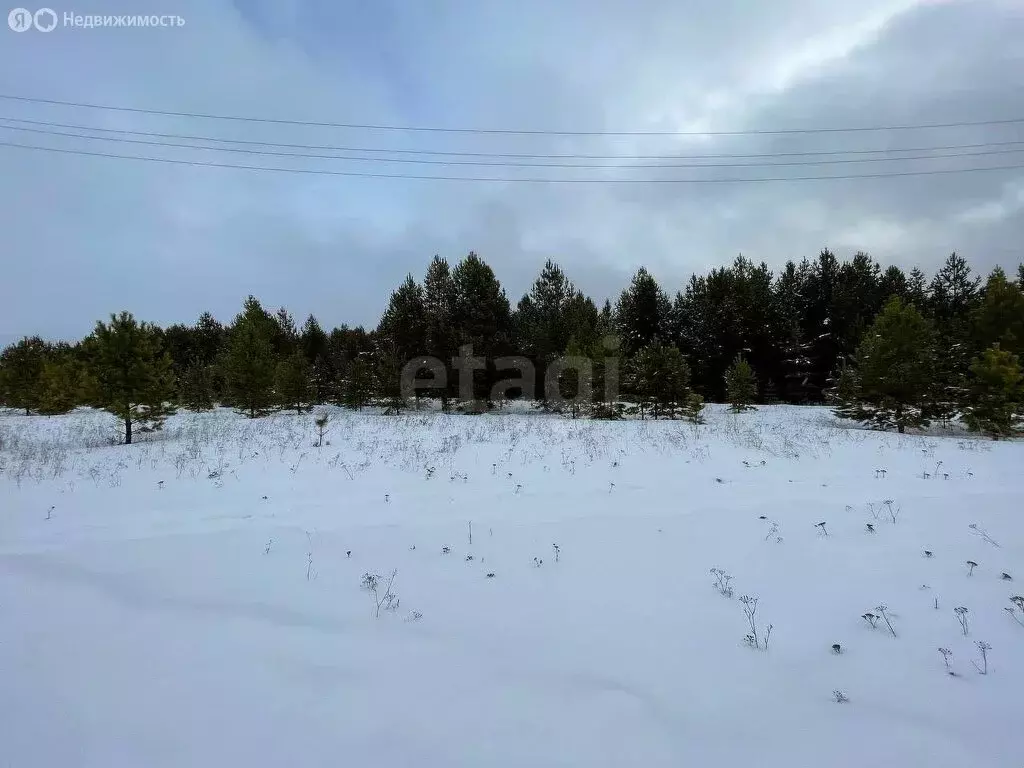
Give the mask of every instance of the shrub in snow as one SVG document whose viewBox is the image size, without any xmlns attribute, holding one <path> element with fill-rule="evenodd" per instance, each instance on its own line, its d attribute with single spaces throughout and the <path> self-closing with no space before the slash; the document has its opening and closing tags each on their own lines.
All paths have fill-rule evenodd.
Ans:
<svg viewBox="0 0 1024 768">
<path fill-rule="evenodd" d="M 870 612 L 865 613 L 861 617 L 869 624 L 872 629 L 875 629 L 877 624 L 878 616 Z"/>
<path fill-rule="evenodd" d="M 756 624 L 756 614 L 758 603 L 758 598 L 746 595 L 742 595 L 739 599 L 743 607 L 744 612 L 751 630 L 749 634 L 745 636 L 745 640 L 750 647 L 768 649 L 770 636 L 773 626 L 769 623 L 763 636 L 763 640 L 759 639 Z"/>
<path fill-rule="evenodd" d="M 896 633 L 891 623 L 889 616 L 887 612 L 887 606 L 883 604 L 876 607 L 875 611 L 878 611 L 888 627 L 893 637 L 897 637 Z"/>
<path fill-rule="evenodd" d="M 962 628 L 965 637 L 969 634 L 968 608 L 961 606 L 954 609 L 954 611 Z"/>
<path fill-rule="evenodd" d="M 376 609 L 375 616 L 379 617 L 380 609 L 395 611 L 399 607 L 400 601 L 398 597 L 393 591 L 393 584 L 398 571 L 393 569 L 385 585 L 380 574 L 364 573 L 360 586 L 370 594 L 374 601 Z"/>
<path fill-rule="evenodd" d="M 940 647 L 938 650 L 943 657 L 944 662 L 947 673 L 951 676 L 955 676 L 956 673 L 953 671 L 951 666 L 950 661 L 953 655 L 949 649 Z"/>
<path fill-rule="evenodd" d="M 986 642 L 977 640 L 976 645 L 982 657 L 982 666 L 979 667 L 978 664 L 972 661 L 973 664 L 980 674 L 987 675 L 987 651 L 991 650 L 991 646 Z"/>
<path fill-rule="evenodd" d="M 849 701 L 848 697 L 840 690 L 836 689 L 833 693 L 834 700 L 838 703 L 845 703 Z"/>
<path fill-rule="evenodd" d="M 731 598 L 734 593 L 730 583 L 733 577 L 723 570 L 718 568 L 711 568 L 710 573 L 715 576 L 715 588 L 724 596 Z"/>
<path fill-rule="evenodd" d="M 1016 595 L 1009 598 L 1012 605 L 1012 607 L 1004 608 L 1018 624 L 1024 625 L 1024 602 L 1024 596 Z M 1022 616 L 1017 616 L 1019 612 Z"/>
<path fill-rule="evenodd" d="M 968 576 L 970 576 L 973 574 L 973 570 L 979 565 L 976 562 L 969 560 L 965 562 L 969 569 Z"/>
</svg>

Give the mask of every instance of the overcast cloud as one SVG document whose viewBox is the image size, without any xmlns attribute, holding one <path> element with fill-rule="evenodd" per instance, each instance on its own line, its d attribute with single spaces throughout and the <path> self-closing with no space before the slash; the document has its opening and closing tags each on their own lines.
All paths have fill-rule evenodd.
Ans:
<svg viewBox="0 0 1024 768">
<path fill-rule="evenodd" d="M 1017 0 L 949 2 L 930 0 L 606 0 L 376 0 L 356 3 L 340 0 L 104 0 L 53 9 L 76 14 L 177 14 L 186 20 L 183 28 L 57 29 L 49 33 L 0 30 L 0 94 L 153 109 L 334 122 L 573 131 L 737 131 L 994 120 L 1024 117 L 1024 5 Z M 714 184 L 561 184 L 481 183 L 280 174 L 38 152 L 0 146 L 0 344 L 26 333 L 76 339 L 112 311 L 124 309 L 161 324 L 193 321 L 205 309 L 229 323 L 250 292 L 270 307 L 287 306 L 300 321 L 314 312 L 324 325 L 375 324 L 391 291 L 409 271 L 420 278 L 435 252 L 456 261 L 473 249 L 493 266 L 514 303 L 550 256 L 599 302 L 618 293 L 638 266 L 646 265 L 672 293 L 690 276 L 742 254 L 775 267 L 830 247 L 843 257 L 863 249 L 882 262 L 932 270 L 954 249 L 985 273 L 998 263 L 1012 270 L 1024 257 L 1024 169 L 932 176 L 803 182 Z M 1024 140 L 1024 123 L 942 130 L 769 136 L 583 137 L 402 133 L 187 119 L 0 100 L 0 116 L 101 127 L 304 144 L 483 152 L 700 155 L 892 148 Z M 0 128 L 0 142 L 240 164 L 411 174 L 515 177 L 708 178 L 845 174 L 1024 164 L 1024 152 L 941 160 L 792 167 L 589 171 L 302 160 L 75 139 Z"/>
</svg>

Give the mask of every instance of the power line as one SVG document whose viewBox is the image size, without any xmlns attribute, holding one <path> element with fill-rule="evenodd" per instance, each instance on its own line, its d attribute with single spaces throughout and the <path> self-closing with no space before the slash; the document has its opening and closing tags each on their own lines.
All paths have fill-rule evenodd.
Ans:
<svg viewBox="0 0 1024 768">
<path fill-rule="evenodd" d="M 121 144 L 135 144 L 216 152 L 229 152 L 250 155 L 289 157 L 301 159 L 334 160 L 364 162 L 450 166 L 525 168 L 590 169 L 647 169 L 696 168 L 751 168 L 807 166 L 861 163 L 931 160 L 1019 153 L 1024 152 L 1024 147 L 985 150 L 948 154 L 912 155 L 895 158 L 881 157 L 865 157 L 802 161 L 719 163 L 650 163 L 632 164 L 546 163 L 473 160 L 442 160 L 434 159 L 365 157 L 261 150 L 233 147 L 207 147 L 191 144 L 119 137 L 97 136 L 27 127 L 9 126 L 0 125 L 0 129 L 14 130 L 40 134 Z"/>
<path fill-rule="evenodd" d="M 1003 125 L 1024 123 L 1024 117 L 992 120 L 869 126 L 790 129 L 759 129 L 740 131 L 586 131 L 462 128 L 381 124 L 314 121 L 164 110 L 66 101 L 4 94 L 0 94 L 0 99 L 20 102 L 173 117 L 332 128 L 405 132 L 473 134 L 571 136 L 737 136 L 902 131 Z"/>
<path fill-rule="evenodd" d="M 44 147 L 0 141 L 0 146 L 28 150 L 83 156 L 130 160 L 179 165 L 271 172 L 350 177 L 417 180 L 552 184 L 711 184 L 863 179 L 938 175 L 1009 170 L 1024 168 L 1024 163 L 1018 164 L 957 169 L 939 169 L 861 174 L 818 176 L 762 177 L 754 178 L 664 179 L 598 179 L 478 177 L 399 174 L 318 169 L 304 169 L 242 165 L 190 160 L 138 156 L 51 147 Z"/>
<path fill-rule="evenodd" d="M 409 155 L 427 155 L 445 157 L 464 157 L 522 159 L 626 160 L 677 160 L 774 158 L 779 157 L 814 157 L 836 155 L 861 155 L 903 152 L 926 152 L 1013 146 L 1024 144 L 1024 140 L 877 149 L 823 150 L 791 152 L 732 154 L 668 155 L 603 155 L 564 153 L 546 154 L 449 151 L 391 148 L 375 148 L 257 141 L 198 135 L 118 129 L 0 116 L 0 121 L 19 124 L 123 135 L 268 147 L 322 151 L 374 153 Z M 0 125 L 15 130 L 29 130 L 15 126 Z M 913 158 L 895 157 L 890 159 L 896 160 Z M 101 138 L 87 136 L 83 138 Z"/>
</svg>

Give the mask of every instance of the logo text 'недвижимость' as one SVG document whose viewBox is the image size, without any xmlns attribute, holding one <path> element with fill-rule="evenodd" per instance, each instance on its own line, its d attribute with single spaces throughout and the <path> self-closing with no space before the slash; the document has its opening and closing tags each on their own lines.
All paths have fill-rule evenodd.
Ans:
<svg viewBox="0 0 1024 768">
<path fill-rule="evenodd" d="M 41 8 L 33 12 L 25 8 L 15 8 L 8 13 L 8 25 L 14 32 L 24 32 L 34 29 L 41 32 L 51 32 L 59 26 L 75 28 L 102 28 L 117 27 L 124 28 L 147 27 L 182 27 L 185 22 L 183 17 L 175 14 L 151 15 L 77 14 L 65 11 L 60 14 L 51 8 Z"/>
</svg>

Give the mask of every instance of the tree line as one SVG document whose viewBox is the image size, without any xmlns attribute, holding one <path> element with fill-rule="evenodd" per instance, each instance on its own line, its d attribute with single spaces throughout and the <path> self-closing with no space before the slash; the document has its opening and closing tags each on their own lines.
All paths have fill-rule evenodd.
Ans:
<svg viewBox="0 0 1024 768">
<path fill-rule="evenodd" d="M 0 352 L 0 403 L 29 413 L 62 414 L 82 405 L 106 408 L 125 422 L 125 442 L 131 442 L 133 429 L 156 429 L 176 407 L 200 410 L 223 404 L 255 418 L 280 408 L 301 411 L 326 402 L 358 409 L 375 402 L 393 410 L 407 406 L 400 375 L 430 358 L 443 361 L 448 379 L 432 389 L 430 377 L 420 377 L 417 395 L 439 397 L 444 407 L 478 412 L 495 406 L 501 398 L 533 393 L 542 407 L 565 408 L 574 416 L 700 419 L 703 402 L 730 402 L 738 412 L 760 403 L 833 404 L 840 416 L 900 430 L 963 417 L 969 425 L 994 436 L 1010 435 L 1018 424 L 1024 399 L 1020 362 L 1024 354 L 1024 263 L 1012 278 L 997 266 L 984 281 L 954 252 L 930 280 L 921 269 L 883 268 L 864 252 L 842 261 L 825 249 L 816 258 L 788 263 L 777 273 L 740 255 L 732 264 L 694 276 L 671 297 L 648 270 L 640 268 L 616 300 L 598 304 L 578 289 L 556 262 L 548 260 L 527 293 L 513 305 L 491 267 L 473 251 L 455 265 L 435 256 L 420 283 L 410 274 L 392 293 L 377 328 L 340 326 L 327 332 L 312 315 L 299 328 L 287 309 L 269 310 L 251 295 L 229 326 L 204 312 L 195 323 L 158 327 L 124 312 L 97 323 L 92 334 L 72 345 L 28 336 Z M 555 405 L 544 396 L 546 376 L 567 357 L 592 360 L 586 397 Z M 513 355 L 528 359 L 535 386 L 498 387 Z M 466 349 L 486 361 L 481 370 L 457 374 L 451 362 Z M 559 386 L 571 396 L 582 391 L 581 375 L 571 368 L 557 371 Z"/>
</svg>

